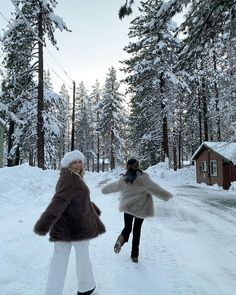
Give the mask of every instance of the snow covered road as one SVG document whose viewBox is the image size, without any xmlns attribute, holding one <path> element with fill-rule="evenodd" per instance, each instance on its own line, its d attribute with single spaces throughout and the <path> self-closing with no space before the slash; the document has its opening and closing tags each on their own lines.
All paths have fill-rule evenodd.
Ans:
<svg viewBox="0 0 236 295">
<path fill-rule="evenodd" d="M 123 216 L 118 210 L 118 194 L 111 196 L 105 196 L 101 194 L 101 187 L 107 180 L 111 180 L 119 173 L 87 173 L 86 179 L 91 191 L 91 197 L 102 210 L 102 219 L 106 226 L 107 232 L 100 237 L 91 241 L 90 247 L 91 255 L 97 286 L 95 294 L 100 295 L 144 295 L 148 294 L 173 295 L 236 295 L 236 194 L 199 185 L 195 185 L 194 169 L 184 169 L 178 172 L 165 171 L 158 167 L 154 167 L 148 171 L 151 177 L 174 194 L 174 198 L 167 203 L 161 201 L 155 198 L 156 217 L 145 220 L 142 230 L 140 257 L 140 263 L 134 264 L 130 260 L 131 243 L 125 244 L 119 254 L 113 253 L 113 244 L 123 225 Z M 50 259 L 53 249 L 53 244 L 48 242 L 48 238 L 37 237 L 32 231 L 34 223 L 51 198 L 58 175 L 57 171 L 44 171 L 24 165 L 18 167 L 0 169 L 0 230 L 1 234 L 0 253 L 0 295 L 42 295 L 44 292 Z M 71 295 L 76 294 L 76 285 L 74 255 L 72 250 L 67 276 L 64 295 Z"/>
<path fill-rule="evenodd" d="M 170 285 L 172 286 L 171 294 L 219 294 L 231 295 L 235 294 L 236 286 L 235 282 L 236 276 L 236 252 L 235 248 L 236 242 L 236 234 L 235 230 L 236 220 L 236 207 L 223 205 L 222 197 L 235 204 L 235 197 L 229 194 L 222 196 L 225 193 L 207 189 L 187 187 L 177 187 L 175 190 L 175 199 L 172 200 L 171 209 L 167 212 L 169 208 L 164 208 L 161 204 L 161 215 L 159 221 L 163 227 L 161 233 L 161 239 L 167 250 L 167 256 L 171 254 L 176 264 L 173 270 L 173 274 Z"/>
</svg>

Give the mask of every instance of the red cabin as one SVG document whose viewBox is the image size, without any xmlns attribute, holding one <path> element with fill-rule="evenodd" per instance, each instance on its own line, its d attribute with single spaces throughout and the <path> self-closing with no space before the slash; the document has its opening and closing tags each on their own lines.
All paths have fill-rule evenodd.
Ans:
<svg viewBox="0 0 236 295">
<path fill-rule="evenodd" d="M 196 164 L 196 168 L 197 182 L 200 183 L 204 182 L 209 185 L 217 184 L 225 189 L 229 189 L 231 182 L 236 181 L 236 143 L 218 142 L 203 142 L 197 150 L 192 157 Z"/>
</svg>

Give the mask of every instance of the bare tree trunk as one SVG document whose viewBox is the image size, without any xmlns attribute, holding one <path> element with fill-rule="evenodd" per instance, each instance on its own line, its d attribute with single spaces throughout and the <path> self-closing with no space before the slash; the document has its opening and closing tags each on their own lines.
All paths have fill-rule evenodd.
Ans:
<svg viewBox="0 0 236 295">
<path fill-rule="evenodd" d="M 90 171 L 90 159 L 91 155 L 90 157 L 91 154 L 89 150 L 88 135 L 89 131 L 88 133 L 88 126 L 86 123 L 85 130 L 85 141 L 86 153 L 87 167 L 87 171 Z M 85 120 L 87 121 L 87 116 Z"/>
<path fill-rule="evenodd" d="M 177 171 L 177 151 L 175 141 L 173 144 L 173 165 L 174 171 Z"/>
<path fill-rule="evenodd" d="M 217 140 L 220 141 L 221 141 L 221 123 L 219 107 L 219 91 L 218 86 L 216 82 L 216 79 L 214 79 L 215 96 L 215 108 L 217 116 L 216 115 L 217 132 Z M 217 71 L 216 56 L 215 51 L 213 55 L 214 69 L 216 75 L 217 75 Z"/>
<path fill-rule="evenodd" d="M 15 156 L 16 154 L 15 159 L 15 164 L 16 166 L 20 164 L 20 152 L 19 145 L 16 150 L 16 152 Z"/>
<path fill-rule="evenodd" d="M 13 140 L 12 137 L 14 132 L 14 128 L 15 124 L 14 121 L 10 121 L 9 125 L 8 136 L 8 153 L 7 166 L 10 167 L 14 166 L 14 162 L 12 158 L 11 156 L 10 158 L 10 152 L 12 148 L 13 144 Z"/>
<path fill-rule="evenodd" d="M 103 150 L 102 166 L 102 172 L 106 171 L 105 170 L 105 154 Z"/>
<path fill-rule="evenodd" d="M 115 168 L 115 163 L 114 148 L 114 132 L 111 128 L 111 137 L 110 141 L 111 139 L 110 146 L 110 168 L 111 170 Z"/>
<path fill-rule="evenodd" d="M 202 99 L 202 109 L 203 119 L 204 135 L 204 141 L 208 141 L 209 140 L 208 129 L 208 111 L 207 106 L 208 108 L 207 102 L 206 85 L 205 79 L 203 76 L 202 81 L 202 95 L 201 93 Z"/>
<path fill-rule="evenodd" d="M 96 171 L 95 170 L 95 164 L 94 157 L 92 157 L 92 172 Z"/>
<path fill-rule="evenodd" d="M 97 165 L 96 170 L 98 173 L 100 170 L 100 132 L 98 127 L 100 119 L 100 114 L 98 108 L 96 114 L 97 127 L 96 131 L 97 139 L 96 156 Z M 100 98 L 100 96 L 98 93 L 96 96 L 96 106 L 98 106 Z"/>
<path fill-rule="evenodd" d="M 30 150 L 29 155 L 29 164 L 30 166 L 34 166 L 33 159 L 33 152 L 34 151 Z"/>
<path fill-rule="evenodd" d="M 86 155 L 87 161 L 86 160 L 87 171 L 90 171 L 90 157 L 88 152 L 86 153 L 87 157 Z"/>
<path fill-rule="evenodd" d="M 162 119 L 162 126 L 163 138 L 162 143 L 163 157 L 162 161 L 163 160 L 164 162 L 165 158 L 169 158 L 169 154 L 168 139 L 168 131 L 167 118 L 165 110 L 165 105 L 163 101 L 164 95 L 164 87 L 165 83 L 163 74 L 162 72 L 160 79 L 160 83 L 161 101 Z"/>
<path fill-rule="evenodd" d="M 179 119 L 180 125 L 178 135 L 178 168 L 180 169 L 182 166 L 182 152 L 181 154 L 182 148 L 182 120 L 181 113 Z"/>
<path fill-rule="evenodd" d="M 40 7 L 40 11 L 38 17 L 38 35 L 40 39 L 38 42 L 38 95 L 38 99 L 37 120 L 37 151 L 38 167 L 44 169 L 45 169 L 44 154 L 44 131 L 43 112 L 44 108 L 43 83 L 43 78 L 44 80 L 43 73 L 43 45 L 40 40 L 43 40 L 43 34 L 42 19 L 41 4 Z"/>
<path fill-rule="evenodd" d="M 201 97 L 199 92 L 198 94 L 198 114 L 199 130 L 199 142 L 200 146 L 202 142 L 202 112 L 201 101 Z"/>
<path fill-rule="evenodd" d="M 71 151 L 75 150 L 74 149 L 75 133 L 75 83 L 73 80 L 73 100 L 72 115 L 72 122 L 71 137 Z"/>
<path fill-rule="evenodd" d="M 100 137 L 98 132 L 97 135 L 97 153 L 96 157 L 97 163 L 97 172 L 99 172 L 100 168 Z"/>
</svg>

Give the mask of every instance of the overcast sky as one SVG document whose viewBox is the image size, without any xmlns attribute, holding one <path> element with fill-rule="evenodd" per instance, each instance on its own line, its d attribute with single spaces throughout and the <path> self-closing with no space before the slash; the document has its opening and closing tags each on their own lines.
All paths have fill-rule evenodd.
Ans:
<svg viewBox="0 0 236 295">
<path fill-rule="evenodd" d="M 76 84 L 83 80 L 89 91 L 97 79 L 103 84 L 109 67 L 114 66 L 117 70 L 118 78 L 123 78 L 124 74 L 119 71 L 120 65 L 119 61 L 124 59 L 129 56 L 123 51 L 123 47 L 128 44 L 129 40 L 127 35 L 129 31 L 130 21 L 136 16 L 138 12 L 137 8 L 139 1 L 135 1 L 134 13 L 121 21 L 118 16 L 118 12 L 121 5 L 124 4 L 125 0 L 92 0 L 88 1 L 76 0 L 58 0 L 58 5 L 54 12 L 63 18 L 67 25 L 72 31 L 71 33 L 65 31 L 61 32 L 57 29 L 56 38 L 58 42 L 59 51 L 48 45 L 50 51 L 72 79 L 76 81 Z M 65 75 L 63 71 L 45 49 L 45 69 L 49 67 L 53 69 L 69 86 L 72 84 L 69 78 Z M 1 0 L 1 5 L 0 12 L 8 19 L 10 19 L 10 12 L 15 10 L 11 0 Z M 50 69 L 53 80 L 54 88 L 59 91 L 62 82 Z M 8 24 L 0 14 L 0 29 L 2 35 L 2 30 Z"/>
</svg>

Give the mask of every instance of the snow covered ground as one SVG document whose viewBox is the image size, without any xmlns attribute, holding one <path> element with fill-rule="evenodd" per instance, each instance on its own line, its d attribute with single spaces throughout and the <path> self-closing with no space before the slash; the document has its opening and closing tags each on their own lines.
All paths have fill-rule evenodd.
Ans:
<svg viewBox="0 0 236 295">
<path fill-rule="evenodd" d="M 161 295 L 236 295 L 236 191 L 228 192 L 216 187 L 195 184 L 195 167 L 185 168 L 175 172 L 158 165 L 147 170 L 151 177 L 161 185 L 173 193 L 174 198 L 166 203 L 158 199 L 154 199 L 156 214 L 154 218 L 146 219 L 142 228 L 140 259 L 138 264 L 131 263 L 130 257 L 131 243 L 126 244 L 118 255 L 113 252 L 113 245 L 123 226 L 123 215 L 118 210 L 118 194 L 110 195 L 101 195 L 101 189 L 102 185 L 118 176 L 121 170 L 103 173 L 86 173 L 86 181 L 91 191 L 91 198 L 102 209 L 102 219 L 106 226 L 106 233 L 98 238 L 91 241 L 90 250 L 97 286 L 95 294 L 100 295 L 146 295 L 150 294 Z M 0 169 L 0 231 L 1 235 L 0 252 L 0 295 L 43 295 L 45 288 L 49 264 L 53 249 L 53 244 L 48 242 L 48 237 L 37 237 L 32 230 L 35 222 L 52 197 L 58 176 L 58 171 L 44 171 L 24 165 L 16 167 Z M 76 284 L 74 255 L 72 251 L 63 295 L 75 295 L 77 290 Z"/>
</svg>

